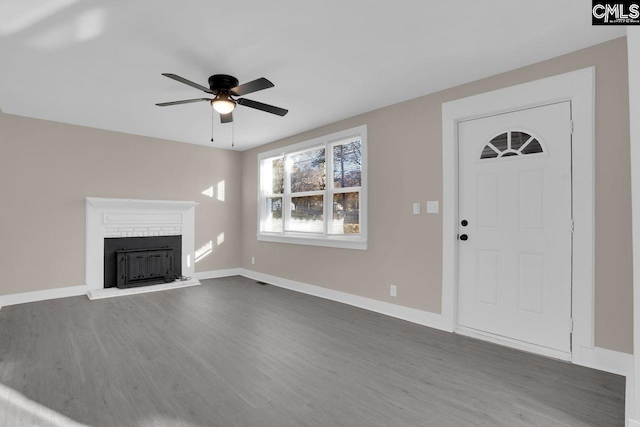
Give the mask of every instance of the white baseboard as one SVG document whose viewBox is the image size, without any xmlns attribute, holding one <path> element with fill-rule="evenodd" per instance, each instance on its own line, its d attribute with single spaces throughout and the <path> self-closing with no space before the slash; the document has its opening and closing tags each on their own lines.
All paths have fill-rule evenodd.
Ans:
<svg viewBox="0 0 640 427">
<path fill-rule="evenodd" d="M 265 274 L 246 269 L 241 269 L 240 275 L 254 280 L 258 280 L 279 287 L 343 303 L 422 325 L 441 330 L 452 332 L 448 323 L 438 314 L 402 306 L 321 287 Z"/>
<path fill-rule="evenodd" d="M 616 374 L 624 376 L 628 378 L 632 377 L 633 373 L 633 355 L 607 349 L 597 347 L 591 348 L 583 347 L 579 349 L 579 355 L 574 351 L 573 363 L 579 365 Z"/>
<path fill-rule="evenodd" d="M 192 278 L 200 280 L 218 278 L 234 276 L 241 275 L 241 268 L 231 268 L 233 269 L 211 270 L 213 271 L 196 272 L 191 275 Z"/>
<path fill-rule="evenodd" d="M 86 295 L 88 288 L 85 284 L 84 285 L 76 286 L 50 289 L 16 294 L 0 295 L 0 307 L 26 303 L 62 298 L 67 297 Z"/>
<path fill-rule="evenodd" d="M 635 418 L 634 408 L 635 402 L 634 379 L 633 371 L 626 378 L 625 403 L 625 423 L 626 427 L 640 427 L 640 421 L 636 421 Z"/>
</svg>

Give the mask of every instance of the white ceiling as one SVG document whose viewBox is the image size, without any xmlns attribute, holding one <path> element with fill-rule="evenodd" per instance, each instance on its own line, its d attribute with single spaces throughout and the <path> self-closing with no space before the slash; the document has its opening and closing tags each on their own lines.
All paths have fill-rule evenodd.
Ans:
<svg viewBox="0 0 640 427">
<path fill-rule="evenodd" d="M 464 0 L 449 1 L 419 0 L 410 1 L 326 0 L 311 2 L 298 0 L 176 1 L 162 0 L 0 0 L 0 109 L 7 113 L 210 146 L 211 109 L 207 102 L 159 108 L 154 103 L 202 97 L 204 93 L 164 77 L 160 73 L 174 73 L 206 86 L 209 74 L 231 74 L 243 82 L 266 76 L 276 87 L 246 97 L 291 110 L 284 118 L 239 106 L 234 113 L 236 150 L 244 150 L 371 110 L 540 61 L 624 35 L 624 27 L 591 26 L 591 2 L 586 0 L 490 1 Z M 215 119 L 213 146 L 230 148 L 231 126 Z"/>
</svg>

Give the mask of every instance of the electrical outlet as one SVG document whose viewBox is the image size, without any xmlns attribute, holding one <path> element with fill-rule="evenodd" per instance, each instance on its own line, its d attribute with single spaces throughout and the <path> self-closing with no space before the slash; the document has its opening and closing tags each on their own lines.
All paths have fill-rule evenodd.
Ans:
<svg viewBox="0 0 640 427">
<path fill-rule="evenodd" d="M 255 265 L 255 257 L 251 257 L 251 264 L 254 265 Z"/>
<path fill-rule="evenodd" d="M 412 211 L 414 215 L 420 215 L 421 211 L 421 204 L 419 203 L 413 203 L 413 207 Z"/>
<path fill-rule="evenodd" d="M 395 297 L 397 296 L 397 286 L 395 285 L 390 285 L 390 296 Z"/>
</svg>

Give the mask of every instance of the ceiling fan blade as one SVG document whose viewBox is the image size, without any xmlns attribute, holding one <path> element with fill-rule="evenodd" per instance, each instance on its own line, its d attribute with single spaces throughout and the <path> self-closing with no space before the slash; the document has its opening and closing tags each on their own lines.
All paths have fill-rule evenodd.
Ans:
<svg viewBox="0 0 640 427">
<path fill-rule="evenodd" d="M 177 75 L 169 73 L 162 73 L 162 75 L 182 83 L 203 91 L 207 93 L 213 94 L 213 92 L 208 88 L 183 78 Z"/>
<path fill-rule="evenodd" d="M 233 122 L 233 116 L 231 111 L 230 113 L 226 114 L 220 114 L 220 117 L 221 123 L 229 123 Z"/>
<path fill-rule="evenodd" d="M 206 101 L 211 101 L 211 99 L 207 98 L 197 98 L 199 99 L 194 99 L 177 101 L 161 103 L 157 103 L 156 105 L 162 107 L 167 106 L 184 104 L 191 103 Z"/>
<path fill-rule="evenodd" d="M 285 116 L 288 112 L 288 110 L 255 101 L 243 98 L 237 100 L 237 103 L 244 106 L 256 109 L 277 115 L 281 116 Z"/>
<path fill-rule="evenodd" d="M 265 78 L 260 78 L 255 80 L 235 87 L 231 89 L 231 93 L 236 96 L 241 96 L 258 91 L 274 87 L 274 84 Z"/>
</svg>

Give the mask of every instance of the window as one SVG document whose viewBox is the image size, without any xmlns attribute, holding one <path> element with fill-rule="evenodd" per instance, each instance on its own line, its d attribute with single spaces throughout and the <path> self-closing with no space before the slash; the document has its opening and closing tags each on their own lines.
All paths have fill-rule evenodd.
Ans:
<svg viewBox="0 0 640 427">
<path fill-rule="evenodd" d="M 258 240 L 357 249 L 366 249 L 366 125 L 348 130 L 259 154 Z"/>
<path fill-rule="evenodd" d="M 487 159 L 543 153 L 544 151 L 539 141 L 529 134 L 521 131 L 513 131 L 503 133 L 495 137 L 488 143 L 484 147 L 480 156 L 481 159 Z"/>
</svg>

